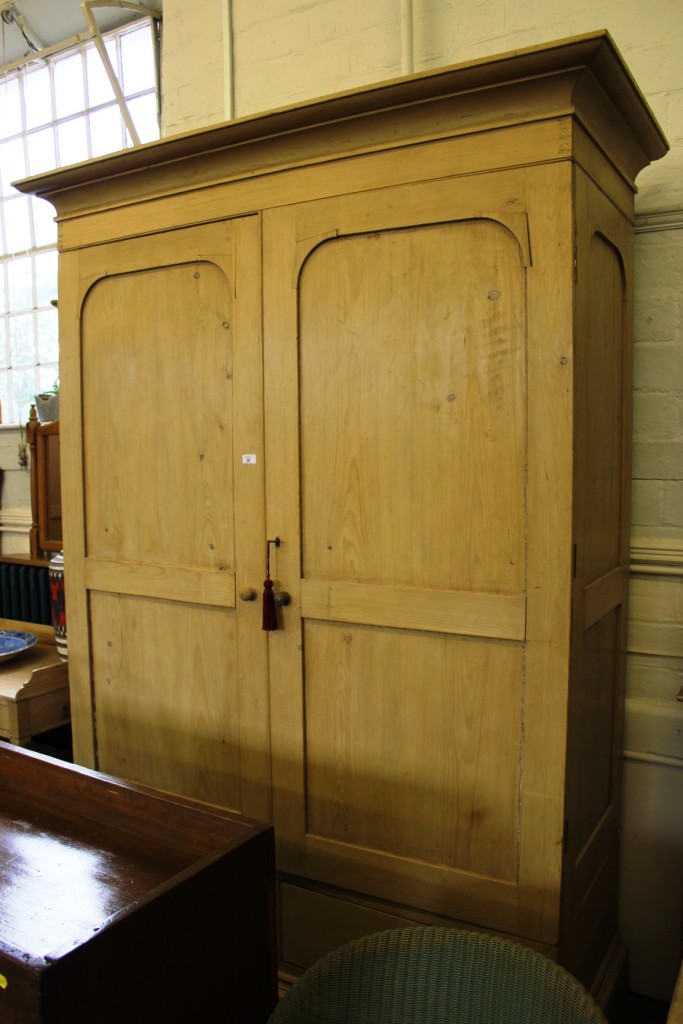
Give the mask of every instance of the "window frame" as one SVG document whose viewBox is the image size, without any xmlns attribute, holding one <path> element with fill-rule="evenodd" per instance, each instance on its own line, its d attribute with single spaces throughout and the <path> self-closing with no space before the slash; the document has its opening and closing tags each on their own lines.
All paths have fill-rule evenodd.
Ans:
<svg viewBox="0 0 683 1024">
<path fill-rule="evenodd" d="M 10 115 L 0 141 L 0 381 L 1 423 L 18 425 L 27 421 L 34 395 L 51 389 L 59 380 L 57 296 L 57 235 L 53 207 L 45 200 L 21 194 L 10 182 L 137 145 L 130 132 L 97 46 L 104 46 L 114 69 L 121 92 L 142 143 L 160 138 L 159 21 L 153 14 L 135 18 L 114 29 L 28 57 L 25 63 L 0 73 L 0 112 Z M 145 74 L 139 75 L 140 61 L 132 58 L 137 47 L 151 45 L 153 59 Z M 70 98 L 79 91 L 79 59 L 83 102 L 75 106 Z M 39 272 L 41 263 L 52 275 L 52 280 Z M 104 119 L 104 130 L 98 136 L 97 123 Z"/>
</svg>

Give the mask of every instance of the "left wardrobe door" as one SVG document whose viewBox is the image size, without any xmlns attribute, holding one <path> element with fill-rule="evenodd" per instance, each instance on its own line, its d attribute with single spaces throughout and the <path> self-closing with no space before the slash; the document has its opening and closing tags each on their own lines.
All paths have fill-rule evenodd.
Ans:
<svg viewBox="0 0 683 1024">
<path fill-rule="evenodd" d="M 92 246 L 77 253 L 79 324 L 63 340 L 62 385 L 71 398 L 72 447 L 65 462 L 70 663 L 74 700 L 75 756 L 103 771 L 263 818 L 270 817 L 266 643 L 261 627 L 259 587 L 263 584 L 264 560 L 259 225 L 256 216 Z M 74 268 L 67 254 L 63 259 L 73 288 Z"/>
</svg>

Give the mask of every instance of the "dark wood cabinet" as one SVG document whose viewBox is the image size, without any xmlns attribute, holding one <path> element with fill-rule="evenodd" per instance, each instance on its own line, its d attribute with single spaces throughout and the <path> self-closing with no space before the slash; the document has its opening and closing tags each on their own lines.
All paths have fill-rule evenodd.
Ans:
<svg viewBox="0 0 683 1024">
<path fill-rule="evenodd" d="M 197 802 L 175 798 L 0 743 L 0 1019 L 6 1024 L 105 1024 L 234 1020 L 244 1024 L 264 1024 L 277 998 L 274 945 L 274 865 L 272 828 Z"/>
<path fill-rule="evenodd" d="M 60 420 L 40 423 L 32 406 L 32 415 L 27 424 L 27 441 L 30 452 L 30 475 L 32 522 L 29 538 L 31 555 L 34 559 L 44 553 L 61 551 L 63 546 L 62 537 L 60 440 Z"/>
</svg>

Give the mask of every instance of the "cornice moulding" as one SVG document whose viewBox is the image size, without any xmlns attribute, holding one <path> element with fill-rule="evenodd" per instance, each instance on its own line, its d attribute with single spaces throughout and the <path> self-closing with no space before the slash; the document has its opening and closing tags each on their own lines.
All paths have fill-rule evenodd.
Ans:
<svg viewBox="0 0 683 1024">
<path fill-rule="evenodd" d="M 675 208 L 667 210 L 637 213 L 635 217 L 635 233 L 639 234 L 683 229 L 683 208 Z"/>
<path fill-rule="evenodd" d="M 643 540 L 634 540 L 631 549 L 631 573 L 639 575 L 652 575 L 683 576 L 683 541 L 670 540 L 659 542 L 655 540 Z"/>
</svg>

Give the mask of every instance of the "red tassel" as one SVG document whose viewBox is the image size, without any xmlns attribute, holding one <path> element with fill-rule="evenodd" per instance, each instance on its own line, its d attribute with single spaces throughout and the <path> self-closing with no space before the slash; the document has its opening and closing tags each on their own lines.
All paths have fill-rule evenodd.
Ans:
<svg viewBox="0 0 683 1024">
<path fill-rule="evenodd" d="M 267 631 L 274 631 L 278 629 L 276 609 L 273 591 L 273 583 L 269 575 L 264 582 L 263 605 L 262 630 Z"/>
</svg>

